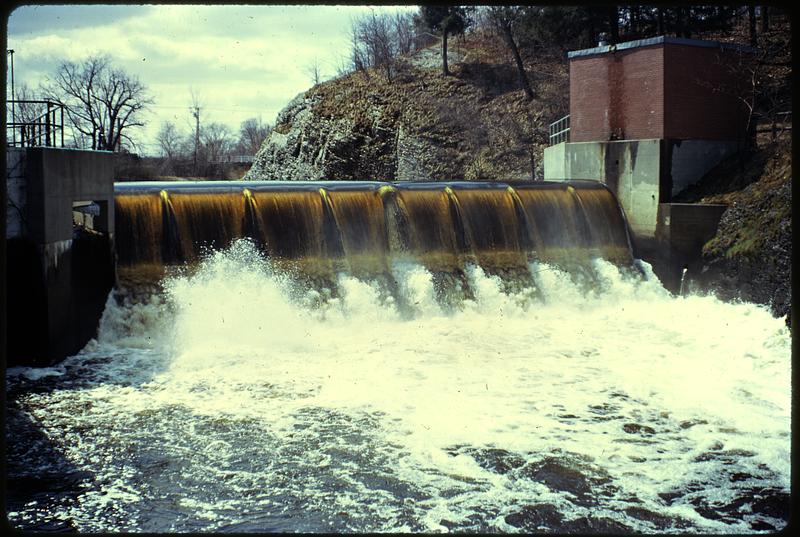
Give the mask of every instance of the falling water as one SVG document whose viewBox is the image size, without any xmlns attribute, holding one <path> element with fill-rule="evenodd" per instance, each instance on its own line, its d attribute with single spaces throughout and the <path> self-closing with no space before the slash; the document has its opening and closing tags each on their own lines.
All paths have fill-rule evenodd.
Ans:
<svg viewBox="0 0 800 537">
<path fill-rule="evenodd" d="M 688 271 L 688 267 L 684 267 L 682 270 L 681 275 L 679 291 L 679 296 L 684 296 L 685 292 L 685 283 L 686 275 Z"/>
<path fill-rule="evenodd" d="M 598 230 L 598 222 L 623 218 L 600 190 L 500 185 L 491 189 L 387 188 L 377 184 L 361 189 L 240 190 L 211 202 L 200 194 L 167 190 L 173 213 L 158 190 L 118 198 L 118 213 L 130 214 L 125 234 L 139 227 L 168 242 L 164 229 L 177 229 L 198 261 L 169 270 L 155 290 L 142 297 L 122 287 L 110 296 L 97 337 L 82 352 L 49 369 L 13 368 L 7 372 L 8 519 L 15 528 L 99 532 L 446 531 L 750 533 L 784 528 L 788 520 L 791 390 L 790 338 L 785 323 L 761 307 L 694 294 L 674 296 L 662 287 L 647 264 L 610 258 L 624 253 L 625 228 Z M 143 241 L 124 253 L 131 266 L 166 255 L 167 249 Z M 465 292 L 448 298 L 441 293 L 442 274 L 455 272 Z M 231 219 L 217 237 L 205 230 L 215 220 Z M 587 258 L 576 271 L 564 260 L 572 252 Z M 516 266 L 514 286 L 497 261 Z M 159 217 L 146 224 L 140 216 L 151 209 Z M 308 279 L 309 266 L 325 277 Z M 205 220 L 186 218 L 187 207 Z"/>
</svg>

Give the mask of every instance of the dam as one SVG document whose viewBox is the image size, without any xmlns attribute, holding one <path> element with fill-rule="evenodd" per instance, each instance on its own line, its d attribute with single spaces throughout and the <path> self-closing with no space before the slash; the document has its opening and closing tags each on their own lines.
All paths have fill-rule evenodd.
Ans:
<svg viewBox="0 0 800 537">
<path fill-rule="evenodd" d="M 779 531 L 789 520 L 791 477 L 791 339 L 785 323 L 760 305 L 726 302 L 691 290 L 679 296 L 664 288 L 649 264 L 638 258 L 620 203 L 604 184 L 582 181 L 556 183 L 206 182 L 116 183 L 113 201 L 116 284 L 105 300 L 95 336 L 79 352 L 46 367 L 19 365 L 7 369 L 7 516 L 11 526 L 26 530 L 112 532 L 344 532 L 547 531 L 565 533 L 685 532 L 710 534 Z"/>
<path fill-rule="evenodd" d="M 308 276 L 329 277 L 342 270 L 355 275 L 386 275 L 392 261 L 416 261 L 432 272 L 461 272 L 470 263 L 490 272 L 524 271 L 532 260 L 573 264 L 595 257 L 630 266 L 633 260 L 626 220 L 613 195 L 603 184 L 584 180 L 568 183 L 475 183 L 285 182 L 119 183 L 116 188 L 116 220 L 119 266 L 123 269 L 139 266 L 164 266 L 198 261 L 203 250 L 222 250 L 241 237 L 251 239 L 273 263 L 300 270 Z"/>
</svg>

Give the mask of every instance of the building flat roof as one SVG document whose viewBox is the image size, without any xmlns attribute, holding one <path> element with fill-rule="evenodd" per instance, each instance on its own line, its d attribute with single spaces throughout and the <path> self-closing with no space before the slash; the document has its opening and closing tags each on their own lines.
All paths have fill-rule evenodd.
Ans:
<svg viewBox="0 0 800 537">
<path fill-rule="evenodd" d="M 671 44 L 694 46 L 709 48 L 717 48 L 725 50 L 734 50 L 749 53 L 756 53 L 757 49 L 748 46 L 714 41 L 691 39 L 677 37 L 663 36 L 659 36 L 651 38 L 629 41 L 612 45 L 608 45 L 573 51 L 568 52 L 569 59 L 593 55 L 603 54 L 611 52 L 649 46 Z"/>
</svg>

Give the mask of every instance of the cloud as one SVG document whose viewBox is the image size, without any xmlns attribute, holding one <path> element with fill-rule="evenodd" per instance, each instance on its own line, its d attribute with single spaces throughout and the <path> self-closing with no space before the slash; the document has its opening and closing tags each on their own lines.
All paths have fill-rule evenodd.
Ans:
<svg viewBox="0 0 800 537">
<path fill-rule="evenodd" d="M 32 5 L 16 7 L 9 15 L 8 24 L 9 34 L 13 33 L 19 35 L 35 35 L 54 31 L 77 30 L 120 24 L 127 19 L 141 17 L 151 10 L 153 6 L 131 5 Z"/>
<path fill-rule="evenodd" d="M 15 48 L 16 80 L 34 87 L 63 60 L 79 61 L 93 54 L 110 54 L 114 65 L 137 77 L 148 87 L 156 102 L 150 115 L 149 125 L 142 130 L 141 139 L 146 150 L 155 150 L 154 137 L 162 121 L 189 122 L 190 87 L 202 96 L 208 120 L 224 122 L 236 131 L 244 119 L 259 116 L 272 123 L 280 109 L 299 93 L 312 85 L 307 69 L 316 59 L 324 76 L 332 75 L 340 59 L 349 53 L 349 31 L 353 17 L 369 13 L 370 6 L 296 5 L 120 5 L 49 5 L 45 6 L 22 6 L 11 13 L 8 24 L 8 47 Z M 375 10 L 414 9 L 410 7 L 380 6 Z"/>
</svg>

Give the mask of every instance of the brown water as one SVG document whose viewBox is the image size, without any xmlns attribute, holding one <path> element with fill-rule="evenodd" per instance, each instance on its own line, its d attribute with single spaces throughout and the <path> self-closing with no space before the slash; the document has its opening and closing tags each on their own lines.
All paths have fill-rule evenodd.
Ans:
<svg viewBox="0 0 800 537">
<path fill-rule="evenodd" d="M 130 185 L 117 196 L 117 245 L 122 266 L 152 263 L 171 264 L 196 261 L 203 251 L 224 249 L 236 238 L 248 237 L 273 259 L 291 265 L 309 274 L 331 276 L 336 270 L 346 270 L 358 276 L 386 274 L 393 259 L 412 259 L 432 271 L 462 271 L 467 264 L 476 264 L 491 273 L 507 270 L 524 270 L 530 260 L 568 264 L 597 257 L 621 264 L 631 264 L 632 257 L 626 222 L 617 201 L 607 189 L 597 183 L 579 182 L 575 183 L 525 183 L 513 186 L 497 183 L 382 184 L 378 183 L 319 183 L 313 186 L 271 183 L 190 184 Z"/>
</svg>

